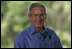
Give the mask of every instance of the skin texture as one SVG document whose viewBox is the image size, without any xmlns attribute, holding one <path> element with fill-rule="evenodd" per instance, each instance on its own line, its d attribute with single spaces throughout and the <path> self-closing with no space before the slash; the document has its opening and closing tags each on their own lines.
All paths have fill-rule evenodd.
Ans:
<svg viewBox="0 0 72 49">
<path fill-rule="evenodd" d="M 43 30 L 42 26 L 43 26 L 45 20 L 45 16 L 43 8 L 35 7 L 34 7 L 30 10 L 32 10 L 31 16 L 29 13 L 29 18 L 32 24 L 37 31 L 41 33 Z"/>
</svg>

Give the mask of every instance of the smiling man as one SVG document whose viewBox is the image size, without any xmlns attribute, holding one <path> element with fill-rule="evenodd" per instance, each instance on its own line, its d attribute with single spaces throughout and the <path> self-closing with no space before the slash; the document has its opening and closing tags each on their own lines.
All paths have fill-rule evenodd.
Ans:
<svg viewBox="0 0 72 49">
<path fill-rule="evenodd" d="M 43 5 L 39 3 L 34 3 L 30 6 L 29 10 L 29 14 L 28 15 L 31 22 L 31 25 L 19 34 L 15 41 L 14 46 L 14 48 L 62 48 L 62 45 L 59 38 L 55 33 L 54 31 L 50 29 L 45 27 L 44 24 L 46 17 L 46 10 L 44 6 L 45 5 Z"/>
</svg>

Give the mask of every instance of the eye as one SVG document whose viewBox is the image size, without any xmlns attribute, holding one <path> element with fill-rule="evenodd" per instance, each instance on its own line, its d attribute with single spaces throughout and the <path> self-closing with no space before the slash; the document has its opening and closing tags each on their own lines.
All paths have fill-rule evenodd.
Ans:
<svg viewBox="0 0 72 49">
<path fill-rule="evenodd" d="M 34 14 L 34 16 L 38 16 L 38 14 Z"/>
<path fill-rule="evenodd" d="M 40 16 L 44 16 L 44 14 L 40 14 Z"/>
</svg>

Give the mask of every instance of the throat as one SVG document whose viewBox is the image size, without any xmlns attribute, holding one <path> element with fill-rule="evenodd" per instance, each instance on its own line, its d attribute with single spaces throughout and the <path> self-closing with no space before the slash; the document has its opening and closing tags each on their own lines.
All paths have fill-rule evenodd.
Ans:
<svg viewBox="0 0 72 49">
<path fill-rule="evenodd" d="M 34 27 L 36 30 L 37 31 L 41 33 L 43 32 L 43 27 Z"/>
<path fill-rule="evenodd" d="M 38 26 L 37 31 L 41 33 L 42 31 L 43 33 L 43 29 L 39 27 Z"/>
</svg>

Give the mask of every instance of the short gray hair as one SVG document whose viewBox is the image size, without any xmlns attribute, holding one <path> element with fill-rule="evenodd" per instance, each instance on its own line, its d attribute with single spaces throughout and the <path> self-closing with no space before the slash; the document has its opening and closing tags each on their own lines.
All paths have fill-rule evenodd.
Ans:
<svg viewBox="0 0 72 49">
<path fill-rule="evenodd" d="M 29 9 L 29 13 L 31 16 L 32 10 L 32 8 L 35 7 L 43 8 L 44 9 L 44 13 L 46 16 L 46 10 L 45 6 L 39 3 L 35 3 L 31 4 L 31 5 Z"/>
</svg>

